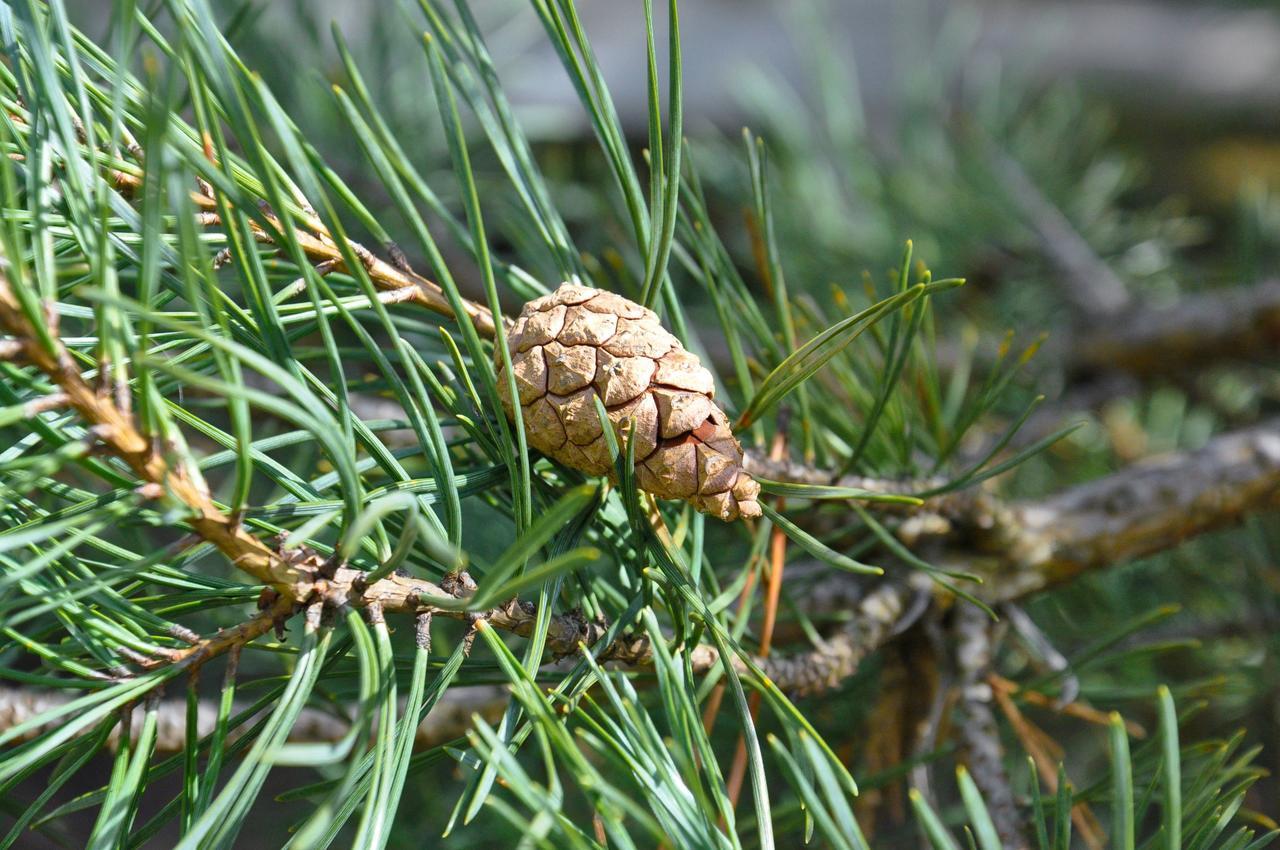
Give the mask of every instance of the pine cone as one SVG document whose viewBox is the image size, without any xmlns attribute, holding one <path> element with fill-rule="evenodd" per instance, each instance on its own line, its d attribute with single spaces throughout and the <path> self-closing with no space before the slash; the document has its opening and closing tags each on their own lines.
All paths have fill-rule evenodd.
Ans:
<svg viewBox="0 0 1280 850">
<path fill-rule="evenodd" d="M 593 399 L 600 397 L 616 430 L 632 418 L 638 486 L 660 498 L 688 500 L 698 511 L 727 520 L 760 516 L 759 486 L 743 468 L 743 453 L 723 411 L 713 402 L 714 384 L 710 373 L 663 327 L 655 313 L 619 295 L 568 282 L 553 293 L 526 304 L 507 336 L 527 437 L 534 448 L 562 463 L 592 475 L 613 475 L 614 469 Z M 508 417 L 514 412 L 504 376 L 500 372 L 498 387 Z"/>
</svg>

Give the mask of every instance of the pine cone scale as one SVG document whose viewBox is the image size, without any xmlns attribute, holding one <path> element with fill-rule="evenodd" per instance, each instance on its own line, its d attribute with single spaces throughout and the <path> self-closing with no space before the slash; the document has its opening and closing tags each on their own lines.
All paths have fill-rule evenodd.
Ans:
<svg viewBox="0 0 1280 850">
<path fill-rule="evenodd" d="M 615 430 L 630 421 L 638 486 L 660 498 L 688 500 L 698 510 L 726 520 L 759 516 L 758 485 L 743 468 L 743 454 L 726 417 L 714 402 L 714 382 L 710 373 L 663 327 L 655 313 L 616 294 L 570 283 L 526 305 L 507 335 L 517 396 L 531 446 L 554 459 L 592 475 L 613 474 L 613 467 L 595 404 L 599 397 Z M 508 417 L 515 411 L 505 378 L 500 375 L 499 392 Z"/>
</svg>

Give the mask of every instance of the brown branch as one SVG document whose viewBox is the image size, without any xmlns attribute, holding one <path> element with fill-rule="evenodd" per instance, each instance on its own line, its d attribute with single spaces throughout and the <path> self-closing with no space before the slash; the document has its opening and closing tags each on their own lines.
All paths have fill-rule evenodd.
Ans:
<svg viewBox="0 0 1280 850">
<path fill-rule="evenodd" d="M 439 285 L 412 271 L 384 261 L 358 242 L 347 238 L 346 245 L 364 268 L 374 285 L 382 289 L 399 293 L 397 299 L 411 301 L 441 315 L 452 318 L 455 312 L 448 298 Z M 324 265 L 327 270 L 349 270 L 342 251 L 318 219 L 312 213 L 306 222 L 311 231 L 291 227 L 294 238 L 305 255 L 315 265 Z M 479 334 L 492 338 L 495 333 L 495 320 L 488 307 L 462 298 L 463 309 L 471 318 Z M 193 203 L 200 211 L 201 223 L 205 225 L 220 225 L 215 198 L 200 191 L 193 191 L 190 196 Z M 255 239 L 266 244 L 275 244 L 275 238 L 257 222 L 251 220 L 250 225 Z M 135 189 L 141 187 L 141 178 L 121 174 L 123 184 Z M 281 230 L 288 226 L 277 216 L 267 212 L 266 216 L 273 226 Z"/>
<path fill-rule="evenodd" d="M 1018 503 L 1003 512 L 990 536 L 997 545 L 999 562 L 985 588 L 985 598 L 993 602 L 1007 601 L 1035 593 L 1091 570 L 1151 555 L 1172 548 L 1190 537 L 1236 524 L 1251 515 L 1280 506 L 1280 424 L 1279 420 L 1215 437 L 1201 449 L 1150 458 L 1111 475 L 1040 500 Z"/>
<path fill-rule="evenodd" d="M 972 603 L 964 602 L 958 606 L 954 620 L 955 643 L 954 654 L 960 674 L 960 706 L 963 713 L 957 730 L 964 747 L 969 772 L 985 799 L 1002 846 L 1018 850 L 1029 846 L 1004 762 L 1004 753 L 993 705 L 993 690 L 984 678 L 991 668 L 995 643 L 992 633 L 993 623 L 986 613 Z"/>
<path fill-rule="evenodd" d="M 896 527 L 899 537 L 928 540 L 941 548 L 938 563 L 981 570 L 989 579 L 979 593 L 988 602 L 1003 603 L 1036 593 L 1086 571 L 1133 560 L 1171 548 L 1188 538 L 1234 524 L 1253 514 L 1280 507 L 1280 420 L 1217 436 L 1198 450 L 1172 453 L 1140 461 L 1113 474 L 1041 499 L 1007 502 L 988 491 L 974 489 L 945 494 L 928 500 L 919 510 L 936 513 L 946 524 L 920 529 L 907 518 Z M 796 481 L 885 488 L 894 492 L 909 492 L 921 482 L 877 482 L 850 476 L 842 478 L 792 465 Z M 764 469 L 766 464 L 753 461 L 752 469 Z"/>
<path fill-rule="evenodd" d="M 169 653 L 162 659 L 153 659 L 142 665 L 145 669 L 163 666 L 191 667 L 195 668 L 212 658 L 251 642 L 273 630 L 280 631 L 287 620 L 300 610 L 298 603 L 288 597 L 280 596 L 270 589 L 264 589 L 263 607 L 259 613 L 249 620 L 239 625 L 218 630 L 212 637 L 191 639 L 185 635 L 179 635 L 192 644 L 189 648 Z"/>
<path fill-rule="evenodd" d="M 1189 536 L 1217 528 L 1276 504 L 1280 479 L 1280 426 L 1272 424 L 1217 438 L 1200 451 L 1157 459 L 1040 501 L 1006 505 L 984 491 L 957 492 L 930 501 L 931 510 L 948 518 L 948 557 L 979 558 L 993 577 L 984 587 L 985 598 L 996 603 L 1031 594 L 1086 570 L 1167 549 Z M 92 390 L 61 343 L 46 351 L 6 279 L 0 279 L 0 327 L 22 344 L 22 355 L 48 376 L 109 449 L 127 463 L 143 483 L 158 487 L 191 510 L 188 525 L 241 569 L 297 606 L 318 597 L 333 605 L 379 606 L 386 612 L 428 613 L 461 620 L 472 614 L 431 603 L 454 596 L 436 583 L 396 574 L 369 585 L 362 571 L 340 568 L 327 577 L 318 559 L 285 559 L 218 508 L 195 475 L 171 465 L 109 397 Z M 909 608 L 914 592 L 904 583 L 886 582 L 858 601 L 852 619 L 811 652 L 788 657 L 756 659 L 761 668 L 779 687 L 802 695 L 830 688 L 854 672 L 861 659 L 888 639 Z M 573 654 L 580 645 L 593 646 L 605 635 L 605 626 L 571 612 L 552 617 L 546 647 L 552 657 Z M 525 636 L 532 634 L 537 614 L 532 604 L 514 600 L 482 614 L 494 627 Z M 635 667 L 651 661 L 647 638 L 625 636 L 599 652 L 600 659 Z M 831 483 L 831 475 L 783 464 L 763 467 L 776 477 Z M 707 670 L 720 661 L 713 648 L 693 648 L 695 668 Z M 837 483 L 874 489 L 886 483 L 845 477 Z"/>
<path fill-rule="evenodd" d="M 157 447 L 135 427 L 132 417 L 121 411 L 110 397 L 97 392 L 84 380 L 70 354 L 56 338 L 51 351 L 39 343 L 40 336 L 25 314 L 7 278 L 0 275 L 0 328 L 23 345 L 23 356 L 59 387 L 67 405 L 75 410 L 92 428 L 94 433 L 110 451 L 126 463 L 143 483 L 162 487 L 163 491 L 192 511 L 187 521 L 196 533 L 225 553 L 235 565 L 260 581 L 292 597 L 298 586 L 307 584 L 305 575 L 247 532 L 215 506 L 200 480 L 189 470 L 171 467 Z"/>
<path fill-rule="evenodd" d="M 1078 336 L 1067 356 L 1068 372 L 1075 375 L 1120 371 L 1143 377 L 1176 374 L 1184 369 L 1201 367 L 1205 362 L 1233 358 L 1245 359 L 1280 349 L 1280 280 L 1268 280 L 1252 286 L 1223 289 L 1184 297 L 1171 306 L 1146 308 L 1127 317 L 1124 322 L 1106 323 L 1096 330 Z"/>
<path fill-rule="evenodd" d="M 951 524 L 941 542 L 946 547 L 936 563 L 980 570 L 988 580 L 975 592 L 985 601 L 996 605 L 1041 592 L 1085 572 L 1124 563 L 1170 549 L 1189 538 L 1235 524 L 1252 515 L 1280 507 L 1280 425 L 1279 421 L 1216 437 L 1201 449 L 1158 457 L 1044 499 L 1006 504 L 988 494 L 952 503 Z M 900 632 L 913 617 L 913 600 L 926 593 L 938 593 L 917 572 L 907 581 L 886 581 L 853 604 L 850 619 L 811 651 L 782 658 L 757 659 L 757 663 L 780 688 L 802 696 L 829 690 L 854 673 L 862 660 Z M 701 646 L 695 651 L 694 664 L 706 670 L 719 659 L 713 652 Z M 635 645 L 622 658 L 638 665 L 649 660 L 645 649 Z M 808 597 L 820 605 L 834 593 L 829 584 Z M 831 582 L 857 587 L 856 579 L 842 575 Z"/>
<path fill-rule="evenodd" d="M 396 574 L 369 585 L 362 571 L 340 568 L 329 574 L 319 557 L 287 558 L 258 539 L 214 503 L 197 472 L 172 464 L 154 443 L 138 430 L 131 415 L 122 411 L 109 395 L 95 391 L 83 378 L 66 347 L 55 338 L 51 349 L 45 347 L 6 277 L 0 273 L 0 328 L 22 346 L 21 355 L 60 388 L 59 403 L 73 408 L 88 424 L 107 449 L 126 463 L 142 483 L 141 491 L 148 495 L 166 495 L 189 509 L 186 522 L 198 536 L 221 551 L 235 566 L 280 595 L 282 606 L 300 606 L 316 598 L 334 605 L 349 604 L 365 608 L 376 605 L 389 612 L 427 613 L 462 620 L 472 615 L 451 605 L 442 609 L 430 601 L 453 600 L 456 596 L 433 582 Z M 572 613 L 553 617 L 547 643 L 549 653 L 562 656 L 576 651 L 580 643 L 595 644 L 604 628 Z M 483 614 L 494 626 L 523 635 L 531 634 L 536 618 L 532 606 L 512 601 Z M 201 661 L 238 643 L 214 638 L 201 649 Z M 251 629 L 262 635 L 270 626 L 270 621 L 260 620 Z"/>
</svg>

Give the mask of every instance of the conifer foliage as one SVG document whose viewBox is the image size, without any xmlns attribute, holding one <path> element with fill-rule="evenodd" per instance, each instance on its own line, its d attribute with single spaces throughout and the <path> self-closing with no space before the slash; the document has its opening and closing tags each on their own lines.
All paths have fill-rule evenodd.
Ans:
<svg viewBox="0 0 1280 850">
<path fill-rule="evenodd" d="M 117 1 L 108 34 L 96 41 L 74 27 L 61 0 L 0 1 L 0 550 L 0 846 L 419 846 L 424 841 L 554 847 L 892 846 L 1069 847 L 1073 833 L 1091 846 L 1253 846 L 1262 816 L 1242 817 L 1259 770 L 1237 740 L 1187 747 L 1172 690 L 1150 688 L 1137 704 L 1156 721 L 1149 730 L 1079 699 L 1075 672 L 1016 603 L 1074 576 L 1166 550 L 1183 537 L 1240 521 L 1272 503 L 1280 470 L 1271 430 L 1242 428 L 1167 461 L 1027 502 L 992 487 L 1071 430 L 1019 433 L 1038 403 L 1019 387 L 1035 344 L 978 362 L 945 346 L 960 279 L 936 279 L 907 245 L 891 273 L 822 287 L 788 281 L 766 142 L 749 134 L 737 154 L 748 221 L 721 217 L 683 128 L 679 13 L 674 0 L 658 12 L 669 36 L 661 69 L 651 0 L 645 1 L 649 120 L 643 155 L 627 139 L 572 0 L 530 0 L 594 130 L 598 180 L 572 187 L 609 211 L 612 265 L 581 249 L 561 210 L 568 187 L 543 175 L 466 1 L 423 0 L 410 13 L 425 33 L 416 67 L 441 158 L 430 161 L 390 123 L 339 32 L 340 73 L 327 105 L 363 155 L 356 182 L 235 48 L 239 17 L 206 0 Z M 1070 766 L 1028 714 L 1046 706 L 1096 737 L 1102 763 Z M 996 671 L 1006 622 L 1023 636 L 1027 666 L 1014 682 Z M 907 649 L 924 646 L 918 692 L 888 686 Z M 874 803 L 907 780 L 910 816 L 888 817 Z M 1099 657 L 1145 624 L 1122 623 L 1092 651 Z"/>
</svg>

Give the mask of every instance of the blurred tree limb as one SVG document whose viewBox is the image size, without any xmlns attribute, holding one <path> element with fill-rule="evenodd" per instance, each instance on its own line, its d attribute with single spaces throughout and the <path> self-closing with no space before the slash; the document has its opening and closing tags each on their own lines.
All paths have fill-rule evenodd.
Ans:
<svg viewBox="0 0 1280 850">
<path fill-rule="evenodd" d="M 1079 376 L 1119 370 L 1142 378 L 1177 375 L 1182 370 L 1201 367 L 1207 362 L 1232 358 L 1244 360 L 1274 351 L 1280 344 L 1280 280 L 1271 279 L 1249 286 L 1219 290 L 1184 297 L 1168 306 L 1147 308 L 1127 316 L 1124 322 L 1106 323 L 1076 337 L 1067 357 L 1068 374 Z"/>
</svg>

